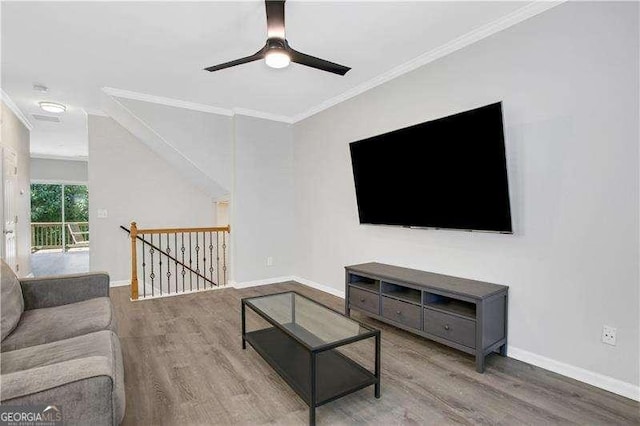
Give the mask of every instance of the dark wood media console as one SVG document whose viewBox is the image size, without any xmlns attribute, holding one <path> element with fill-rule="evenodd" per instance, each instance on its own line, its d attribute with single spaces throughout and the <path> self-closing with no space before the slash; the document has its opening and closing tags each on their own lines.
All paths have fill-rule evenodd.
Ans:
<svg viewBox="0 0 640 426">
<path fill-rule="evenodd" d="M 346 267 L 345 298 L 345 315 L 350 316 L 350 310 L 354 309 L 371 317 L 476 356 L 476 371 L 483 373 L 485 356 L 495 351 L 506 357 L 507 343 L 507 323 L 508 287 L 485 282 L 443 275 L 378 263 L 368 263 Z"/>
</svg>

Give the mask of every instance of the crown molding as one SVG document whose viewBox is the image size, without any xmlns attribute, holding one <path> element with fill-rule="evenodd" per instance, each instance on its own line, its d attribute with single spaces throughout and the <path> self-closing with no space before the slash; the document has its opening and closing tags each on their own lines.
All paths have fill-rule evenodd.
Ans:
<svg viewBox="0 0 640 426">
<path fill-rule="evenodd" d="M 289 124 L 293 123 L 291 117 L 255 110 L 243 108 L 236 108 L 230 109 L 218 107 L 187 101 L 136 92 L 127 90 L 108 87 L 103 87 L 102 91 L 111 97 L 115 97 L 134 100 L 174 107 L 202 112 L 209 113 L 231 117 L 238 115 L 249 116 L 274 121 L 284 122 Z"/>
<path fill-rule="evenodd" d="M 327 100 L 303 112 L 292 117 L 293 124 L 298 122 L 345 101 L 389 81 L 463 48 L 535 16 L 563 3 L 568 0 L 549 1 L 537 0 L 511 13 L 471 31 L 457 38 L 396 67 L 369 80 L 341 94 Z"/>
<path fill-rule="evenodd" d="M 32 124 L 8 95 L 4 90 L 0 89 L 0 97 L 5 104 L 16 116 L 30 132 L 33 128 Z"/>
<path fill-rule="evenodd" d="M 232 110 L 225 108 L 218 107 L 187 101 L 170 98 L 147 94 L 126 90 L 108 87 L 101 88 L 109 96 L 141 101 L 168 106 L 215 114 L 227 116 L 233 116 L 233 111 Z"/>
<path fill-rule="evenodd" d="M 31 153 L 30 156 L 31 159 L 57 160 L 67 161 L 88 162 L 88 156 L 60 156 L 52 154 Z"/>
<path fill-rule="evenodd" d="M 282 122 L 290 124 L 294 123 L 292 117 L 281 115 L 273 114 L 261 111 L 254 110 L 243 108 L 233 108 L 233 114 L 236 115 L 248 116 L 263 119 Z"/>
</svg>

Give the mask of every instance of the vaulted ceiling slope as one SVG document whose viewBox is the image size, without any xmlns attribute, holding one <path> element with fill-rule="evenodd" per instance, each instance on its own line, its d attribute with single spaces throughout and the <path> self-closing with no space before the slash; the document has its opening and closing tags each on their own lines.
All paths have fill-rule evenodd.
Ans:
<svg viewBox="0 0 640 426">
<path fill-rule="evenodd" d="M 529 2 L 286 2 L 287 34 L 294 48 L 353 67 L 345 77 L 294 64 L 284 69 L 270 69 L 261 61 L 214 73 L 202 71 L 204 66 L 239 57 L 263 46 L 266 33 L 264 2 L 4 2 L 2 6 L 2 87 L 28 117 L 37 110 L 37 100 L 44 97 L 32 90 L 33 82 L 45 83 L 50 89 L 45 98 L 59 101 L 70 107 L 63 124 L 53 129 L 64 129 L 55 142 L 70 144 L 76 139 L 82 111 L 100 112 L 101 87 L 110 87 L 229 109 L 246 109 L 294 119 L 299 118 L 359 87 L 365 87 L 391 71 L 429 52 L 436 52 L 444 46 L 464 44 L 470 34 L 477 39 L 489 28 L 514 23 L 542 8 Z M 35 122 L 34 143 L 38 147 L 38 130 L 52 125 Z"/>
</svg>

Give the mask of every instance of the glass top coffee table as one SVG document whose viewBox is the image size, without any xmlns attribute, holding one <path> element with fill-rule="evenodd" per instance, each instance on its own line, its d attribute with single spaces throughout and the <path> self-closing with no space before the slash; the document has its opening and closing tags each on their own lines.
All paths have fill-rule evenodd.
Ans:
<svg viewBox="0 0 640 426">
<path fill-rule="evenodd" d="M 296 292 L 286 292 L 242 299 L 242 346 L 245 350 L 247 341 L 310 407 L 309 416 L 310 424 L 315 424 L 315 409 L 319 406 L 371 385 L 375 385 L 375 397 L 380 398 L 380 331 L 345 316 Z M 375 367 L 373 373 L 336 349 L 342 346 L 370 338 L 375 339 Z M 246 306 L 269 323 L 269 327 L 253 331 L 246 332 Z"/>
</svg>

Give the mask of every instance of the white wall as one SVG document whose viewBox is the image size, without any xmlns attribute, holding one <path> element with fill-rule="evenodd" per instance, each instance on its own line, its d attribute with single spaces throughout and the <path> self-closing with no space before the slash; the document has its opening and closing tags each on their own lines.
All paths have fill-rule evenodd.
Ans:
<svg viewBox="0 0 640 426">
<path fill-rule="evenodd" d="M 131 221 L 136 221 L 140 228 L 211 226 L 214 215 L 212 198 L 191 185 L 167 163 L 113 120 L 105 117 L 89 115 L 88 121 L 89 141 L 89 177 L 91 237 L 90 256 L 91 270 L 104 270 L 110 273 L 112 281 L 128 280 L 130 276 L 130 241 L 127 234 L 118 227 L 122 224 L 128 228 Z M 102 219 L 97 217 L 97 209 L 106 209 L 109 217 Z"/>
<path fill-rule="evenodd" d="M 88 178 L 88 168 L 87 161 L 64 160 L 58 159 L 31 158 L 31 180 L 35 182 L 68 183 L 78 183 L 82 184 L 87 182 Z"/>
<path fill-rule="evenodd" d="M 119 98 L 119 102 L 126 106 L 134 115 L 146 123 L 156 131 L 176 149 L 189 159 L 228 192 L 231 190 L 232 176 L 232 118 L 227 116 L 134 100 Z"/>
<path fill-rule="evenodd" d="M 231 188 L 232 174 L 232 117 L 215 114 L 111 96 L 104 94 L 103 99 L 103 109 L 117 122 L 144 143 L 194 186 L 198 187 L 216 199 L 228 199 Z"/>
<path fill-rule="evenodd" d="M 294 155 L 296 191 L 296 275 L 342 290 L 345 265 L 371 260 L 510 285 L 509 340 L 512 355 L 536 358 L 556 366 L 570 364 L 564 368 L 601 385 L 612 377 L 609 388 L 637 394 L 639 379 L 639 293 L 638 74 L 638 3 L 568 3 L 564 4 L 294 125 Z M 503 100 L 514 235 L 359 226 L 348 143 L 405 126 L 455 113 Z M 617 327 L 618 341 L 616 348 L 600 343 L 603 324 Z M 380 202 L 393 202 L 394 194 L 380 194 Z"/>
<path fill-rule="evenodd" d="M 293 211 L 292 134 L 290 126 L 283 123 L 243 116 L 235 116 L 234 166 L 235 178 L 231 206 L 231 229 L 233 260 L 232 278 L 235 282 L 240 283 L 291 275 L 293 267 Z M 273 257 L 273 266 L 266 266 L 266 257 Z"/>
<path fill-rule="evenodd" d="M 18 217 L 16 228 L 18 276 L 25 276 L 31 273 L 30 259 L 31 247 L 30 214 L 30 131 L 2 101 L 0 105 L 0 144 L 10 148 L 17 153 L 18 170 L 17 181 L 17 206 L 16 213 Z M 1 190 L 2 186 L 0 183 L 0 201 L 3 196 Z M 2 205 L 0 205 L 0 219 L 2 214 Z M 2 221 L 0 220 L 0 231 L 2 228 Z M 0 243 L 4 245 L 4 236 Z"/>
</svg>

